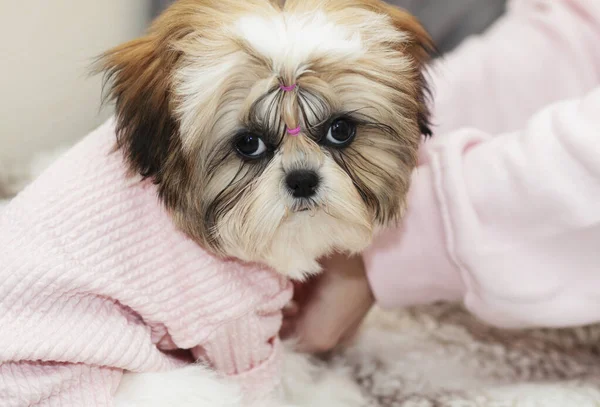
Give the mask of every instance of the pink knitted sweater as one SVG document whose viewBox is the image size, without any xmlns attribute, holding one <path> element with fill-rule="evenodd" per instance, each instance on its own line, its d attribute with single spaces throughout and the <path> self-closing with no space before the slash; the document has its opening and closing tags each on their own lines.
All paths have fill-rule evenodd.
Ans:
<svg viewBox="0 0 600 407">
<path fill-rule="evenodd" d="M 281 321 L 281 309 L 291 297 L 291 284 L 284 278 L 264 268 L 219 260 L 211 256 L 175 228 L 158 200 L 153 184 L 127 177 L 122 154 L 111 152 L 115 142 L 113 123 L 109 121 L 78 144 L 13 201 L 0 215 L 0 405 L 4 407 L 19 406 L 110 406 L 123 371 L 146 372 L 173 368 L 199 357 L 221 372 L 237 377 L 252 396 L 258 397 L 276 386 L 278 363 L 278 333 Z"/>
</svg>

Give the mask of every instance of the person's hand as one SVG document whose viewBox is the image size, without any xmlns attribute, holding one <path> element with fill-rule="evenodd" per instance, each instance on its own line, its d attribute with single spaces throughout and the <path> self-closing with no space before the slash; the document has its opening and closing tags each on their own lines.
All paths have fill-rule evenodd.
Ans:
<svg viewBox="0 0 600 407">
<path fill-rule="evenodd" d="M 319 353 L 328 352 L 338 345 L 352 338 L 374 303 L 374 298 L 365 274 L 363 261 L 361 256 L 348 257 L 343 255 L 335 255 L 322 262 L 324 270 L 322 274 L 304 283 L 296 285 L 293 303 L 284 310 L 284 322 L 281 333 L 283 337 L 294 337 L 297 341 L 297 349 L 302 352 L 313 353 Z"/>
</svg>

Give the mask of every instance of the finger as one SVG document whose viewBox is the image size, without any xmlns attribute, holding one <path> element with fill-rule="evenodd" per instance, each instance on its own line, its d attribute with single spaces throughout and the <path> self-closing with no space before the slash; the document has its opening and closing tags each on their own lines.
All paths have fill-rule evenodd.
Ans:
<svg viewBox="0 0 600 407">
<path fill-rule="evenodd" d="M 363 321 L 362 320 L 358 320 L 343 334 L 339 342 L 339 346 L 344 347 L 348 347 L 352 345 L 357 338 Z"/>
<path fill-rule="evenodd" d="M 307 353 L 317 355 L 326 353 L 332 350 L 336 346 L 339 341 L 340 336 L 332 332 L 327 332 L 324 336 L 323 334 L 315 335 L 314 333 L 307 335 L 301 334 L 303 330 L 296 326 L 296 329 L 294 333 L 300 333 L 295 337 L 296 343 L 296 351 L 303 353 Z"/>
</svg>

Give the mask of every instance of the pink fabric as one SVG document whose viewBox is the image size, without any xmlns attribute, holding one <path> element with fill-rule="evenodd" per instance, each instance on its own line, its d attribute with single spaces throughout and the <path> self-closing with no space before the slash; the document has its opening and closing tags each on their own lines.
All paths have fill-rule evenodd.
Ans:
<svg viewBox="0 0 600 407">
<path fill-rule="evenodd" d="M 123 371 L 145 372 L 170 369 L 192 361 L 192 355 L 209 363 L 222 373 L 239 379 L 251 398 L 261 397 L 277 385 L 280 358 L 277 336 L 281 322 L 281 310 L 291 297 L 291 284 L 268 268 L 215 259 L 177 230 L 160 204 L 153 184 L 126 177 L 122 154 L 111 152 L 115 141 L 113 124 L 108 122 L 77 145 L 10 203 L 0 216 L 0 405 L 4 407 L 20 406 L 110 406 Z"/>
<path fill-rule="evenodd" d="M 596 0 L 513 0 L 505 16 L 483 36 L 470 39 L 435 67 L 433 83 L 436 92 L 434 121 L 439 125 L 436 137 L 422 146 L 420 167 L 414 173 L 407 214 L 401 229 L 385 231 L 364 256 L 371 284 L 379 303 L 388 308 L 440 300 L 463 300 L 468 309 L 489 323 L 507 327 L 566 326 L 600 321 L 600 70 L 600 2 Z"/>
</svg>

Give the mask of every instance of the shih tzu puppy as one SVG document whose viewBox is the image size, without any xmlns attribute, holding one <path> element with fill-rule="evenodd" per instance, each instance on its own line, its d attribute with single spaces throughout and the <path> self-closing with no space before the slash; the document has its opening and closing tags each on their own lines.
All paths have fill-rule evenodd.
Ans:
<svg viewBox="0 0 600 407">
<path fill-rule="evenodd" d="M 99 70 L 105 73 L 107 98 L 115 103 L 115 118 L 70 151 L 10 205 L 0 218 L 0 230 L 18 237 L 0 238 L 0 258 L 8 259 L 7 280 L 50 281 L 31 285 L 22 298 L 5 296 L 14 310 L 30 296 L 41 328 L 30 331 L 19 329 L 25 317 L 11 319 L 16 313 L 0 315 L 0 324 L 19 335 L 6 345 L 27 347 L 4 358 L 14 364 L 3 378 L 19 384 L 41 360 L 56 383 L 84 383 L 89 392 L 107 384 L 105 397 L 112 395 L 123 371 L 136 371 L 125 375 L 116 391 L 117 406 L 247 406 L 245 392 L 280 377 L 256 405 L 360 406 L 360 393 L 345 378 L 329 376 L 302 356 L 287 352 L 283 371 L 276 369 L 282 308 L 291 297 L 289 279 L 300 280 L 320 271 L 319 259 L 333 253 L 361 253 L 379 228 L 393 226 L 401 219 L 421 137 L 430 134 L 424 70 L 432 45 L 426 32 L 411 15 L 377 0 L 178 0 L 156 20 L 146 35 L 109 51 L 99 59 Z M 179 351 L 205 363 L 172 370 L 182 362 Z M 52 334 L 68 328 L 69 344 Z M 231 375 L 252 379 L 252 385 L 240 385 Z M 61 326 L 49 326 L 60 319 Z"/>
<path fill-rule="evenodd" d="M 320 272 L 318 259 L 334 252 L 359 253 L 368 246 L 376 229 L 393 225 L 402 217 L 411 172 L 415 168 L 420 138 L 430 134 L 426 101 L 427 91 L 423 70 L 433 46 L 426 32 L 412 16 L 379 0 L 289 0 L 284 3 L 273 0 L 179 0 L 158 18 L 146 36 L 107 52 L 100 63 L 107 76 L 108 95 L 116 104 L 118 147 L 125 153 L 130 170 L 152 180 L 178 228 L 211 253 L 221 257 L 261 263 L 294 280 Z M 300 379 L 288 371 L 286 381 L 299 388 Z M 200 393 L 207 390 L 183 380 L 184 385 Z"/>
</svg>

